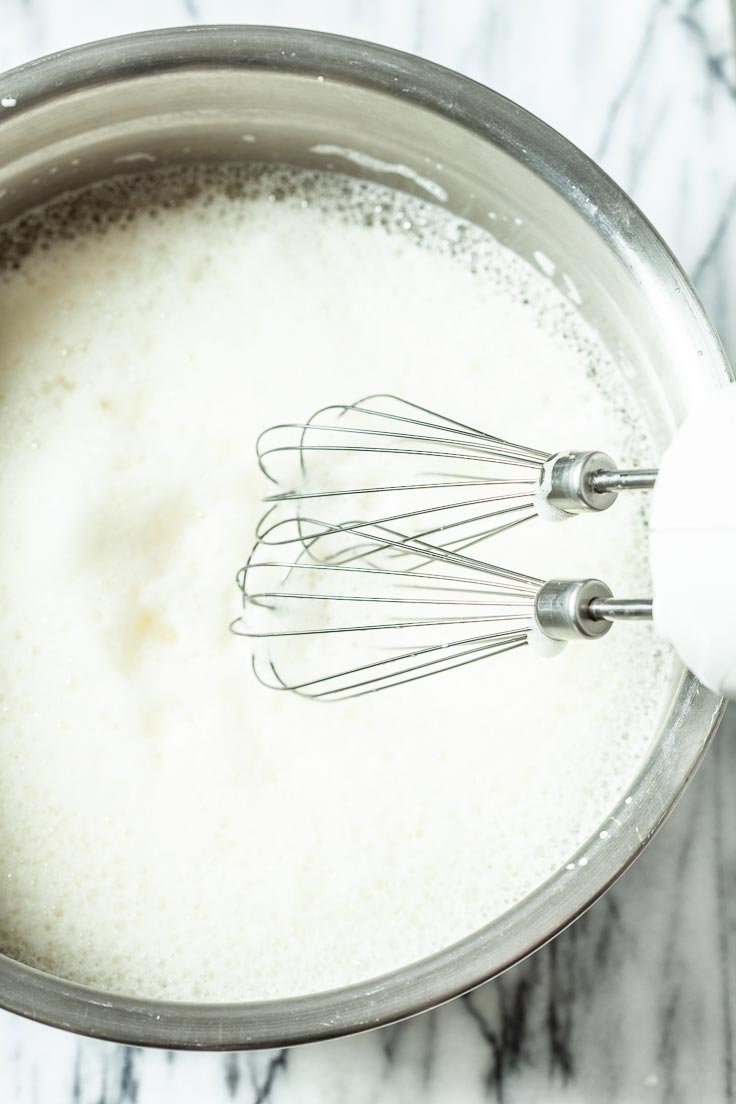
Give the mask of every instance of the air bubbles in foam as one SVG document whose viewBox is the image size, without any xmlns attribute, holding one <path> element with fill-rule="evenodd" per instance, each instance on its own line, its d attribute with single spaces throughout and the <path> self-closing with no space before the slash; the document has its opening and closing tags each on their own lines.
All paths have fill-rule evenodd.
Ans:
<svg viewBox="0 0 736 1104">
<path fill-rule="evenodd" d="M 449 255 L 473 273 L 488 279 L 521 304 L 534 302 L 535 323 L 547 332 L 577 343 L 589 359 L 589 371 L 596 372 L 601 363 L 600 349 L 575 313 L 553 289 L 544 295 L 531 269 L 500 246 L 486 231 L 430 204 L 373 182 L 317 170 L 300 170 L 264 163 L 222 165 L 196 164 L 123 175 L 67 195 L 44 207 L 33 210 L 0 231 L 0 271 L 15 268 L 21 259 L 44 242 L 79 239 L 144 215 L 155 219 L 160 211 L 189 206 L 215 207 L 219 218 L 235 226 L 241 217 L 240 208 L 226 201 L 236 199 L 251 203 L 271 196 L 306 209 L 310 205 L 332 219 L 337 212 L 348 224 L 378 225 L 389 234 L 410 238 L 423 248 Z M 550 276 L 556 266 L 537 250 L 536 260 Z"/>
<path fill-rule="evenodd" d="M 585 831 L 596 831 L 628 766 L 638 765 L 649 704 L 657 690 L 657 678 L 646 679 L 639 663 L 641 699 L 602 687 L 622 700 L 620 718 L 607 721 L 605 742 L 584 724 L 577 741 L 568 739 L 577 714 L 563 722 L 556 714 L 555 698 L 539 725 L 554 745 L 553 778 L 536 777 L 543 747 L 510 770 L 505 728 L 515 708 L 499 710 L 486 688 L 525 687 L 514 656 L 499 673 L 432 683 L 432 722 L 415 734 L 412 722 L 422 715 L 422 703 L 408 693 L 403 700 L 386 695 L 372 702 L 371 732 L 352 742 L 364 716 L 354 704 L 320 716 L 319 733 L 307 729 L 299 704 L 266 696 L 262 742 L 238 730 L 229 746 L 227 778 L 219 779 L 212 765 L 180 779 L 172 793 L 155 764 L 172 759 L 175 772 L 187 770 L 187 760 L 199 750 L 195 731 L 186 727 L 158 743 L 155 735 L 142 738 L 135 715 L 122 711 L 115 717 L 121 728 L 96 724 L 68 725 L 62 742 L 53 728 L 47 754 L 64 753 L 56 768 L 61 779 L 62 760 L 79 762 L 81 776 L 66 778 L 66 795 L 53 788 L 53 768 L 45 766 L 43 717 L 26 726 L 12 756 L 3 757 L 2 807 L 17 809 L 0 857 L 24 854 L 24 863 L 7 866 L 15 892 L 0 914 L 0 943 L 36 965 L 114 990 L 176 998 L 270 996 L 336 984 L 403 963 L 463 935 L 493 914 L 509 907 L 583 844 Z M 72 196 L 26 218 L 5 232 L 27 279 L 39 287 L 54 265 L 75 278 L 73 310 L 80 310 L 84 290 L 103 285 L 88 239 L 109 235 L 110 253 L 101 248 L 99 256 L 125 260 L 144 281 L 151 267 L 151 301 L 177 319 L 188 337 L 154 362 L 175 395 L 177 382 L 188 376 L 188 341 L 197 338 L 180 305 L 190 290 L 184 280 L 179 290 L 178 315 L 166 295 L 166 253 L 158 253 L 177 217 L 194 241 L 210 234 L 226 251 L 228 239 L 248 235 L 254 214 L 272 220 L 305 214 L 317 242 L 320 218 L 329 241 L 337 222 L 353 230 L 373 218 L 372 240 L 386 243 L 380 268 L 373 256 L 371 274 L 390 271 L 395 257 L 421 289 L 430 293 L 408 247 L 418 245 L 467 273 L 475 272 L 485 288 L 523 310 L 530 329 L 552 339 L 545 351 L 556 368 L 560 357 L 595 374 L 594 393 L 610 391 L 616 412 L 626 407 L 605 356 L 557 289 L 503 249 L 489 234 L 425 203 L 389 189 L 332 174 L 294 172 L 275 167 L 195 167 L 191 169 L 146 171 Z M 460 342 L 454 378 L 458 380 L 457 402 L 481 411 L 490 424 L 496 408 L 492 389 L 516 367 L 494 362 L 492 333 L 481 346 L 475 370 L 467 362 L 463 331 L 479 332 L 483 325 L 479 305 L 471 306 L 452 284 L 452 325 Z M 101 317 L 90 311 L 79 318 L 92 352 L 80 348 L 63 366 L 65 372 L 87 372 L 70 402 L 96 397 L 90 381 L 101 374 L 107 387 L 116 367 L 131 374 L 135 365 L 110 362 L 111 348 L 93 342 Z M 145 818 L 163 806 L 183 833 L 194 820 L 211 846 L 204 862 L 190 857 L 180 870 L 163 834 L 145 830 Z M 488 789 L 495 777 L 528 771 L 517 803 L 523 811 L 526 798 L 549 819 L 544 830 L 518 816 L 512 832 L 503 792 L 488 818 Z M 278 869 L 279 853 L 271 841 L 298 827 L 300 837 L 311 833 L 341 800 L 340 830 L 315 837 L 305 865 Z M 221 806 L 228 793 L 237 797 L 235 820 L 259 800 L 259 790 L 272 793 L 273 805 L 259 809 L 250 830 L 228 839 Z M 85 679 L 63 689 L 73 651 L 64 647 L 54 702 L 70 701 L 64 719 L 83 718 Z M 140 315 L 131 321 L 123 295 L 118 331 L 121 350 L 131 338 L 164 339 L 169 331 L 159 322 L 163 337 Z M 268 839 L 272 863 L 251 885 L 237 886 L 232 855 L 245 865 L 256 861 L 262 838 Z M 138 454 L 160 442 L 160 434 L 145 436 L 150 425 L 131 402 L 129 416 Z M 560 807 L 565 780 L 586 774 L 586 755 L 595 759 L 589 791 Z M 469 726 L 456 720 L 476 707 L 479 685 L 487 723 L 476 744 L 468 743 Z M 415 357 L 436 371 L 418 330 L 398 351 L 400 364 Z M 247 701 L 258 700 L 244 659 L 222 690 L 223 701 L 232 687 L 247 691 Z M 228 470 L 242 447 L 247 454 L 251 423 L 238 413 L 237 433 L 229 439 Z M 295 371 L 289 402 L 312 402 L 322 366 L 305 389 Z M 121 752 L 140 759 L 140 768 L 105 775 L 106 761 Z M 431 727 L 449 697 L 454 702 L 443 743 Z M 23 398 L 25 441 L 41 437 L 30 426 L 39 401 Z M 391 846 L 360 835 L 362 826 L 390 828 Z M 319 787 L 326 759 L 344 795 Z M 579 668 L 594 690 L 597 669 L 592 650 Z M 115 515 L 130 495 L 120 493 L 106 517 L 106 531 L 114 532 Z M 20 685 L 11 687 L 12 714 L 20 718 L 25 705 Z M 114 780 L 130 778 L 132 798 L 118 802 Z M 37 903 L 74 902 L 59 918 Z M 110 442 L 120 446 L 115 464 L 129 463 L 124 434 Z M 57 320 L 44 316 L 36 351 L 43 353 L 47 327 Z M 28 771 L 29 749 L 35 740 L 41 769 Z M 177 790 L 190 793 L 193 808 L 183 810 L 176 805 Z M 97 761 L 93 782 L 83 780 L 87 756 Z M 81 547 L 87 552 L 98 531 L 87 524 Z M 250 343 L 237 361 L 237 371 L 249 371 Z M 353 382 L 349 372 L 329 379 L 333 389 Z M 572 647 L 546 670 L 566 663 L 569 684 Z M 92 487 L 104 503 L 111 496 L 106 481 Z M 242 838 L 259 840 L 259 847 L 239 851 Z M 258 404 L 269 402 L 267 384 L 259 384 Z M 210 380 L 206 389 L 196 389 L 197 405 L 208 400 Z M 207 736 L 219 748 L 216 716 Z M 181 449 L 168 457 L 170 468 L 179 468 Z M 200 685 L 217 683 L 215 664 Z M 154 684 L 161 676 L 161 666 L 146 668 Z M 135 242 L 128 251 L 114 248 L 117 240 Z M 363 379 L 376 373 L 375 364 L 363 365 Z M 239 767 L 236 762 L 243 741 L 249 750 Z M 58 567 L 56 554 L 42 575 L 48 587 L 48 569 Z M 297 723 L 291 757 L 288 727 Z M 283 788 L 277 801 L 272 792 L 275 777 Z M 34 688 L 31 706 L 38 713 L 40 695 Z M 526 416 L 541 424 L 535 403 Z M 427 908 L 427 883 L 434 885 L 431 908 Z M 352 355 L 363 364 L 368 355 L 356 348 Z M 397 910 L 408 918 L 405 926 L 394 922 Z M 443 872 L 442 880 L 426 877 L 426 870 Z M 523 340 L 516 353 L 522 362 L 527 354 Z M 299 765 L 296 777 L 289 777 L 291 759 Z M 467 776 L 470 761 L 480 786 Z M 405 777 L 412 778 L 411 795 L 406 797 Z M 263 356 L 273 345 L 254 344 Z M 376 877 L 361 882 L 366 866 Z M 397 740 L 397 710 L 404 719 Z M 208 787 L 218 796 L 208 807 Z M 51 252 L 37 262 L 34 250 Z M 222 488 L 221 470 L 211 485 Z M 106 821 L 113 808 L 123 817 Z M 121 386 L 116 397 L 123 402 L 127 390 Z M 66 799 L 73 815 L 62 816 Z M 58 370 L 58 340 L 52 352 Z M 197 407 L 190 422 L 204 417 Z M 99 745 L 90 737 L 98 726 Z M 124 680 L 127 701 L 131 678 Z M 214 554 L 208 546 L 200 560 Z M 267 200 L 282 191 L 280 202 Z M 280 833 L 268 830 L 276 820 Z M 298 908 L 289 894 L 298 892 Z M 293 856 L 302 842 L 295 837 Z M 299 266 L 298 251 L 289 254 Z"/>
</svg>

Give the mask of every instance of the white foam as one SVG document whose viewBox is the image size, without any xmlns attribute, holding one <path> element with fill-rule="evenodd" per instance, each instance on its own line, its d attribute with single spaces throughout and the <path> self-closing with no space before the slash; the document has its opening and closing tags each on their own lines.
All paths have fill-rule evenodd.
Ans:
<svg viewBox="0 0 736 1104">
<path fill-rule="evenodd" d="M 535 510 L 541 519 L 547 522 L 569 521 L 569 513 L 549 501 L 549 495 L 552 489 L 552 470 L 557 456 L 554 456 L 543 465 L 539 485 L 534 489 L 533 500 Z"/>
<path fill-rule="evenodd" d="M 537 624 L 534 624 L 528 633 L 528 644 L 533 653 L 541 657 L 548 658 L 555 658 L 560 655 L 566 646 L 566 642 L 558 640 L 554 640 L 541 631 Z"/>
<path fill-rule="evenodd" d="M 265 487 L 253 461 L 255 433 L 275 421 L 300 419 L 321 405 L 380 391 L 399 393 L 502 436 L 552 450 L 589 442 L 629 464 L 651 460 L 627 392 L 599 346 L 559 290 L 483 232 L 420 201 L 336 175 L 231 170 L 141 175 L 25 219 L 0 241 L 9 269 L 0 279 L 0 515 L 4 520 L 0 556 L 0 946 L 34 965 L 111 990 L 182 1000 L 268 998 L 337 986 L 405 965 L 471 932 L 540 884 L 596 832 L 633 780 L 654 730 L 667 667 L 646 627 L 615 630 L 597 644 L 571 646 L 551 664 L 527 648 L 402 690 L 323 707 L 259 687 L 251 676 L 248 644 L 227 631 L 240 606 L 234 576 L 248 554 Z M 614 511 L 553 526 L 535 522 L 503 534 L 493 546 L 494 559 L 531 574 L 601 576 L 623 594 L 648 593 L 641 500 L 622 496 Z"/>
</svg>

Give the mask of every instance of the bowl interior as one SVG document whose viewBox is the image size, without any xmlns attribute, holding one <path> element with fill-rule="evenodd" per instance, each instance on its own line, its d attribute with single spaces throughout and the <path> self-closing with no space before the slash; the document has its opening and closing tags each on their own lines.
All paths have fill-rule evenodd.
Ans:
<svg viewBox="0 0 736 1104">
<path fill-rule="evenodd" d="M 549 275 L 565 293 L 579 299 L 579 310 L 598 332 L 637 395 L 658 446 L 663 446 L 690 406 L 728 377 L 721 348 L 687 280 L 647 222 L 608 178 L 564 139 L 514 105 L 458 75 L 393 51 L 320 35 L 263 28 L 214 28 L 163 32 L 97 44 L 46 59 L 0 78 L 0 92 L 17 100 L 0 118 L 4 156 L 0 174 L 0 220 L 5 221 L 61 192 L 118 174 L 186 161 L 279 161 L 338 170 L 391 185 L 440 204 L 486 228 Z M 699 761 L 721 710 L 719 699 L 678 670 L 666 715 L 630 800 L 615 812 L 620 825 L 612 839 L 586 846 L 586 867 L 561 872 L 511 912 L 453 947 L 385 978 L 328 994 L 250 1005 L 176 1005 L 104 995 L 0 958 L 0 989 L 5 1007 L 61 1026 L 126 1042 L 209 1048 L 287 1044 L 376 1026 L 438 1003 L 500 971 L 547 940 L 589 905 L 631 861 L 667 814 Z"/>
</svg>

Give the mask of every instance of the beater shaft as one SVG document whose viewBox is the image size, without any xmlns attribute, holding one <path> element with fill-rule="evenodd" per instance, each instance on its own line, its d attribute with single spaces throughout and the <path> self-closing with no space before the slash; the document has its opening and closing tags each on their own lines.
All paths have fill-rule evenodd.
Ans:
<svg viewBox="0 0 736 1104">
<path fill-rule="evenodd" d="M 658 471 L 651 469 L 619 469 L 607 454 L 596 451 L 575 451 L 551 456 L 545 463 L 540 486 L 548 503 L 569 514 L 591 511 L 599 512 L 608 509 L 616 499 L 619 491 L 628 490 L 649 490 L 654 487 Z"/>
<path fill-rule="evenodd" d="M 590 487 L 597 493 L 602 493 L 610 491 L 631 490 L 650 490 L 654 488 L 658 473 L 657 469 L 624 469 L 611 471 L 596 471 L 590 477 Z"/>
<path fill-rule="evenodd" d="M 599 579 L 573 580 L 552 579 L 542 585 L 535 599 L 535 618 L 538 628 L 551 639 L 562 640 L 592 639 L 605 635 L 610 629 L 614 620 L 650 620 L 652 616 L 652 601 L 648 599 L 615 599 L 609 587 Z"/>
<path fill-rule="evenodd" d="M 594 620 L 603 619 L 610 622 L 617 621 L 648 621 L 653 619 L 653 599 L 610 599 L 596 598 L 591 601 L 589 607 L 589 614 Z"/>
</svg>

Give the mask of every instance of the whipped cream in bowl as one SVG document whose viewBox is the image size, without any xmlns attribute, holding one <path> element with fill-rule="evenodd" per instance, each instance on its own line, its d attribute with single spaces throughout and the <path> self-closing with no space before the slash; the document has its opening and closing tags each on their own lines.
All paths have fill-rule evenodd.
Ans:
<svg viewBox="0 0 736 1104">
<path fill-rule="evenodd" d="M 0 514 L 3 524 L 0 600 L 4 664 L 0 684 L 0 947 L 6 1005 L 27 1013 L 30 990 L 38 1017 L 127 1041 L 197 1046 L 267 1045 L 357 1030 L 428 1007 L 500 970 L 564 926 L 619 873 L 662 819 L 714 727 L 719 700 L 692 683 L 644 625 L 548 659 L 527 649 L 369 699 L 322 706 L 273 692 L 253 680 L 247 644 L 228 630 L 240 604 L 234 576 L 247 556 L 267 491 L 254 459 L 254 437 L 270 424 L 379 391 L 401 394 L 500 435 L 546 449 L 596 446 L 630 465 L 650 465 L 697 384 L 683 362 L 671 402 L 648 352 L 654 337 L 622 304 L 640 291 L 624 261 L 626 242 L 604 242 L 605 179 L 595 226 L 567 197 L 550 223 L 554 190 L 527 161 L 532 139 L 569 146 L 527 119 L 528 143 L 515 159 L 463 123 L 397 96 L 395 139 L 442 130 L 443 159 L 377 148 L 391 128 L 366 122 L 364 158 L 342 156 L 356 145 L 339 132 L 349 80 L 331 46 L 333 69 L 323 74 L 298 61 L 274 83 L 254 65 L 212 74 L 211 102 L 221 104 L 216 128 L 180 102 L 186 74 L 171 71 L 172 121 L 155 123 L 142 111 L 136 139 L 97 133 L 98 159 L 85 180 L 48 117 L 48 159 L 67 158 L 63 194 L 23 208 L 14 185 L 0 240 Z M 646 502 L 632 495 L 606 514 L 504 533 L 484 551 L 497 562 L 536 575 L 599 575 L 623 594 L 648 591 Z M 237 162 L 225 101 L 241 78 L 271 112 L 239 121 Z M 277 124 L 297 110 L 285 90 L 290 79 L 300 91 L 302 145 L 290 144 Z M 566 218 L 577 218 L 579 266 L 556 237 Z M 384 51 L 377 51 L 365 97 L 383 99 Z M 333 95 L 332 134 L 316 135 L 319 100 Z M 479 89 L 496 108 L 498 141 L 509 142 L 504 102 Z M 692 306 L 685 294 L 678 344 L 683 360 Z M 164 54 L 183 48 L 173 33 L 149 39 Z M 479 157 L 497 166 L 484 197 Z M 110 83 L 125 79 L 111 46 Z M 554 272 L 534 263 L 534 250 L 554 259 Z M 683 724 L 699 736 L 677 742 Z"/>
</svg>

